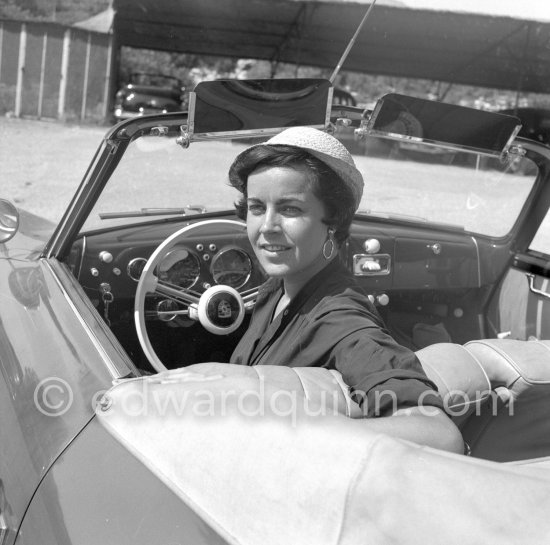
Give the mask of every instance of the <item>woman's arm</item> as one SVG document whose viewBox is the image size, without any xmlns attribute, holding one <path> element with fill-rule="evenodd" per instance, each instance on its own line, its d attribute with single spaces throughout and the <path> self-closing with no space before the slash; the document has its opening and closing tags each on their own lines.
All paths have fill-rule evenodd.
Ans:
<svg viewBox="0 0 550 545">
<path fill-rule="evenodd" d="M 419 444 L 456 453 L 464 453 L 464 443 L 459 430 L 449 417 L 437 406 L 425 406 L 400 409 L 390 416 L 374 418 L 366 418 L 362 421 L 367 428 L 375 432 L 382 433 Z"/>
</svg>

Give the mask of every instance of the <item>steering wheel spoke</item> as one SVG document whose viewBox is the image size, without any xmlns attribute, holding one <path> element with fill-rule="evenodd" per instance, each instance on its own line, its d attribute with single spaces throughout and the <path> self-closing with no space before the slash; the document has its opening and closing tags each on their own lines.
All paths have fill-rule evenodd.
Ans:
<svg viewBox="0 0 550 545">
<path fill-rule="evenodd" d="M 198 304 L 200 299 L 200 295 L 185 289 L 161 280 L 158 280 L 154 293 L 165 297 L 178 303 L 182 303 L 187 305 L 194 304 Z"/>
<path fill-rule="evenodd" d="M 258 291 L 257 287 L 244 291 L 240 293 L 244 304 L 245 311 L 252 311 L 255 305 L 258 295 Z"/>
</svg>

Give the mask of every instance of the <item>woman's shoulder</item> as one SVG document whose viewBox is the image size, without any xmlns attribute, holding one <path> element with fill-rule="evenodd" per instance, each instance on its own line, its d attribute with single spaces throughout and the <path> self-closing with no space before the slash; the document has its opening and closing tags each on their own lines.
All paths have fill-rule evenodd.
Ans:
<svg viewBox="0 0 550 545">
<path fill-rule="evenodd" d="M 331 273 L 326 275 L 320 291 L 326 295 L 326 302 L 337 301 L 341 302 L 342 299 L 347 299 L 358 304 L 370 303 L 368 295 L 365 291 L 359 284 L 355 276 L 342 264 L 338 263 L 332 269 Z"/>
<path fill-rule="evenodd" d="M 353 310 L 351 309 L 363 310 L 370 313 L 377 313 L 376 308 L 369 299 L 367 294 L 358 286 L 354 284 L 344 285 L 336 286 L 332 289 L 319 297 L 318 302 L 319 309 L 324 311 Z"/>
</svg>

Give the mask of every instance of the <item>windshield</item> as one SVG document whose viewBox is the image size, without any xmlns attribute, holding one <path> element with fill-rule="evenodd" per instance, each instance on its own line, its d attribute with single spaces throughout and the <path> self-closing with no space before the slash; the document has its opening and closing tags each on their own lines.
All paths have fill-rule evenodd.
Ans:
<svg viewBox="0 0 550 545">
<path fill-rule="evenodd" d="M 476 234 L 498 237 L 506 235 L 512 228 L 533 185 L 537 172 L 534 163 L 525 158 L 504 162 L 494 158 L 428 146 L 371 137 L 360 141 L 355 139 L 352 132 L 342 129 L 336 134 L 350 150 L 365 180 L 365 189 L 358 215 L 445 225 Z M 257 141 L 253 139 L 193 142 L 184 150 L 173 138 L 148 136 L 137 139 L 131 143 L 83 227 L 84 231 L 147 221 L 165 216 L 179 216 L 233 209 L 238 193 L 229 185 L 227 173 L 230 165 L 239 152 Z"/>
</svg>

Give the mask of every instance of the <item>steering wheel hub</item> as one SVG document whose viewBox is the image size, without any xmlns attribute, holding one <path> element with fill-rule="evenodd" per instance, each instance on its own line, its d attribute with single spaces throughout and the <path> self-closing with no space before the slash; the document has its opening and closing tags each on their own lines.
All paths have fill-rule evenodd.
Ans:
<svg viewBox="0 0 550 545">
<path fill-rule="evenodd" d="M 234 288 L 227 286 L 220 285 L 208 288 L 201 296 L 199 303 L 196 308 L 197 317 L 205 329 L 215 334 L 228 334 L 234 332 L 241 324 L 243 320 L 245 311 L 243 301 L 240 295 Z M 195 305 L 190 305 L 190 317 L 195 310 Z"/>
</svg>

